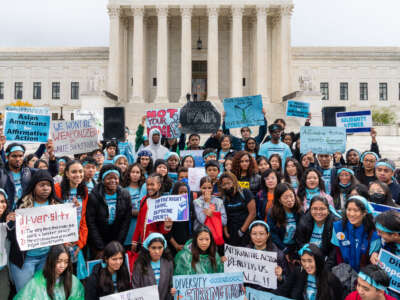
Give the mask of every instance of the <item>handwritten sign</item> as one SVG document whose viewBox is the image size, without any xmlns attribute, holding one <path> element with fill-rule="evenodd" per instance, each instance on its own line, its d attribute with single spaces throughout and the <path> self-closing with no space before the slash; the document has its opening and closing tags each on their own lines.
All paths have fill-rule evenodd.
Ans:
<svg viewBox="0 0 400 300">
<path fill-rule="evenodd" d="M 400 257 L 396 256 L 389 252 L 383 249 L 381 249 L 378 258 L 380 267 L 386 271 L 390 278 L 390 284 L 389 289 L 390 289 L 398 293 L 400 293 Z"/>
<path fill-rule="evenodd" d="M 32 107 L 6 107 L 4 133 L 7 141 L 14 141 L 26 143 L 45 143 L 48 141 L 50 125 L 50 116 L 48 113 L 48 109 L 42 108 L 37 109 Z"/>
<path fill-rule="evenodd" d="M 39 207 L 20 209 L 16 209 L 16 233 L 17 241 L 20 247 L 21 251 L 25 251 L 43 247 L 72 242 L 76 242 L 78 238 L 77 213 L 77 209 L 70 204 L 60 204 L 58 205 L 50 205 Z"/>
<path fill-rule="evenodd" d="M 347 112 L 336 112 L 336 121 L 337 127 L 345 127 L 347 133 L 362 132 L 370 132 L 372 125 L 372 115 L 370 110 L 365 111 Z"/>
<path fill-rule="evenodd" d="M 238 128 L 250 126 L 258 126 L 264 124 L 264 116 L 262 110 L 263 106 L 262 101 L 262 95 L 257 95 L 255 96 L 251 96 L 232 98 L 226 98 L 223 103 L 226 114 L 225 119 L 225 124 L 226 128 Z"/>
<path fill-rule="evenodd" d="M 177 300 L 199 300 L 203 299 L 224 300 L 244 300 L 243 283 L 243 273 L 216 273 L 214 274 L 183 275 L 173 277 L 173 286 L 177 291 L 175 298 Z"/>
<path fill-rule="evenodd" d="M 147 201 L 148 208 L 147 219 L 147 225 L 156 222 L 165 221 L 169 217 L 173 221 L 188 221 L 189 212 L 188 195 L 184 194 L 185 195 L 175 195 L 163 196 L 156 199 L 151 199 L 151 201 Z"/>
<path fill-rule="evenodd" d="M 182 158 L 189 155 L 192 156 L 195 162 L 195 166 L 198 167 L 204 167 L 205 165 L 205 163 L 202 155 L 204 150 L 182 150 L 181 152 L 180 150 L 180 155 Z"/>
<path fill-rule="evenodd" d="M 158 109 L 154 110 L 150 110 L 146 112 L 146 118 L 147 134 L 149 134 L 150 130 L 154 128 L 158 128 L 163 136 L 169 138 L 176 138 L 180 136 L 180 131 L 178 127 L 179 123 L 179 113 L 180 109 Z"/>
<path fill-rule="evenodd" d="M 303 126 L 300 130 L 300 152 L 304 154 L 310 151 L 317 154 L 332 154 L 336 152 L 344 153 L 346 149 L 346 129 L 343 127 L 323 127 Z"/>
<path fill-rule="evenodd" d="M 198 102 L 190 102 L 184 105 L 184 106 L 180 111 L 180 115 L 179 120 L 182 126 L 181 131 L 184 133 L 215 133 L 219 128 L 221 124 L 221 115 L 209 101 L 200 101 Z"/>
<path fill-rule="evenodd" d="M 96 127 L 93 118 L 88 120 L 60 121 L 56 121 L 51 123 L 51 134 L 54 144 L 54 149 L 57 156 L 60 156 L 83 153 L 92 151 L 98 148 L 98 130 Z"/>
<path fill-rule="evenodd" d="M 307 118 L 309 117 L 310 111 L 310 104 L 306 102 L 295 101 L 293 100 L 288 100 L 287 103 L 286 116 L 292 117 Z"/>
<path fill-rule="evenodd" d="M 189 168 L 188 171 L 188 180 L 189 186 L 191 191 L 200 191 L 200 179 L 206 176 L 206 173 L 205 168 Z"/>
<path fill-rule="evenodd" d="M 110 295 L 102 297 L 100 297 L 100 300 L 150 300 L 159 299 L 159 296 L 157 284 L 153 286 L 149 286 L 147 287 L 130 290 L 123 292 Z"/>
<path fill-rule="evenodd" d="M 275 295 L 271 293 L 258 290 L 248 287 L 246 287 L 246 294 L 247 300 L 291 300 L 288 298 L 284 297 Z"/>
<path fill-rule="evenodd" d="M 275 252 L 261 251 L 253 249 L 240 247 L 235 247 L 225 244 L 225 255 L 227 259 L 224 264 L 224 271 L 229 272 L 243 272 L 244 276 L 244 282 L 258 285 L 270 289 L 277 289 L 277 278 L 275 274 L 275 269 L 277 265 L 277 253 Z"/>
</svg>

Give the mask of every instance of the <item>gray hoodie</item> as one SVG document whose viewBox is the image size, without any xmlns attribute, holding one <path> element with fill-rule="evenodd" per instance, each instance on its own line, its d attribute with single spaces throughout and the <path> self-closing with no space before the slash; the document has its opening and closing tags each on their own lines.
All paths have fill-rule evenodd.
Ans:
<svg viewBox="0 0 400 300">
<path fill-rule="evenodd" d="M 150 130 L 148 140 L 149 138 L 149 146 L 145 147 L 144 150 L 149 150 L 152 154 L 152 158 L 154 162 L 158 159 L 165 159 L 166 156 L 169 152 L 169 150 L 165 147 L 161 145 L 161 133 L 158 128 L 154 128 Z M 156 144 L 153 143 L 153 139 L 152 138 L 155 132 L 158 132 L 160 136 L 160 139 L 158 143 Z"/>
</svg>

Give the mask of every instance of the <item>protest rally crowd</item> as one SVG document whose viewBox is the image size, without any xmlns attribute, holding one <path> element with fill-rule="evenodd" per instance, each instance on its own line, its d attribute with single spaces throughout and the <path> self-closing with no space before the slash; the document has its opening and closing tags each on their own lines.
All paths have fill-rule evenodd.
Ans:
<svg viewBox="0 0 400 300">
<path fill-rule="evenodd" d="M 144 116 L 138 126 L 134 145 L 128 141 L 128 128 L 125 141 L 110 140 L 99 143 L 99 148 L 89 153 L 57 157 L 52 140 L 40 145 L 35 153 L 26 153 L 25 145 L 0 138 L 1 157 L 0 162 L 0 299 L 97 299 L 109 295 L 156 285 L 160 299 L 185 299 L 183 292 L 173 286 L 174 276 L 238 272 L 243 269 L 245 276 L 242 299 L 248 289 L 293 299 L 316 300 L 360 299 L 365 300 L 400 299 L 399 273 L 400 265 L 389 266 L 381 257 L 384 252 L 392 263 L 400 253 L 400 213 L 396 208 L 400 203 L 400 185 L 394 162 L 380 155 L 375 130 L 371 130 L 371 149 L 350 149 L 344 153 L 300 153 L 300 133 L 285 132 L 286 120 L 278 119 L 260 126 L 254 138 L 249 127 L 240 128 L 241 137 L 232 135 L 224 124 L 201 145 L 199 133 L 182 134 L 177 138 L 165 138 L 159 129 L 152 127 L 147 136 Z M 21 242 L 18 231 L 18 213 L 31 209 L 68 204 L 76 208 L 79 239 L 74 242 L 27 249 Z M 169 217 L 157 222 L 148 221 L 156 199 L 183 195 L 187 198 L 187 216 L 177 221 Z M 230 256 L 236 251 L 254 258 L 274 252 L 273 270 L 267 272 L 263 282 L 255 282 L 256 270 L 252 273 L 247 263 L 238 261 L 246 255 Z M 201 169 L 201 177 L 191 178 L 193 168 Z M 203 298 L 198 295 L 187 299 L 240 299 L 236 298 Z M 262 258 L 254 269 L 262 269 Z M 312 120 L 307 119 L 305 126 L 310 126 Z M 96 261 L 89 270 L 86 266 Z M 193 188 L 193 182 L 197 182 L 198 188 Z"/>
</svg>

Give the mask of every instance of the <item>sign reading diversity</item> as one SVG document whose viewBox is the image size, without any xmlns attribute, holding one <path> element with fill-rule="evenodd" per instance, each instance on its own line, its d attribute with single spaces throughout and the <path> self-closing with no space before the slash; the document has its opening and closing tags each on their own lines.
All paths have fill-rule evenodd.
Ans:
<svg viewBox="0 0 400 300">
<path fill-rule="evenodd" d="M 54 150 L 57 156 L 71 155 L 76 154 L 90 152 L 98 148 L 98 130 L 93 119 L 87 120 L 61 121 L 56 121 L 51 123 L 51 134 L 54 144 Z"/>
<path fill-rule="evenodd" d="M 146 120 L 147 134 L 149 134 L 150 130 L 154 128 L 158 128 L 163 136 L 169 138 L 178 138 L 180 135 L 180 131 L 178 127 L 179 123 L 179 109 L 157 109 L 155 110 L 150 110 L 146 112 Z"/>
<path fill-rule="evenodd" d="M 150 300 L 159 299 L 159 296 L 157 284 L 153 286 L 149 286 L 147 287 L 130 290 L 124 292 L 108 295 L 109 296 L 100 297 L 100 300 Z"/>
<path fill-rule="evenodd" d="M 275 295 L 271 293 L 258 290 L 248 287 L 246 287 L 246 294 L 247 300 L 291 300 L 288 298 L 284 297 Z"/>
<path fill-rule="evenodd" d="M 195 162 L 195 167 L 204 167 L 205 165 L 205 163 L 202 155 L 204 150 L 182 150 L 184 151 L 180 151 L 180 154 L 181 158 L 185 158 L 184 157 L 189 155 L 192 156 Z"/>
<path fill-rule="evenodd" d="M 244 300 L 243 283 L 243 274 L 239 272 L 240 273 L 223 273 L 207 274 L 189 275 L 173 276 L 173 286 L 177 291 L 175 298 L 177 300 L 201 300 L 205 299 L 222 300 Z"/>
<path fill-rule="evenodd" d="M 16 209 L 16 237 L 21 251 L 25 251 L 48 246 L 72 242 L 76 242 L 78 239 L 77 212 L 76 208 L 71 204 L 60 204 L 58 205 L 50 205 L 39 207 L 20 209 Z"/>
<path fill-rule="evenodd" d="M 396 256 L 389 252 L 383 249 L 381 249 L 378 258 L 380 267 L 386 271 L 390 278 L 390 284 L 389 289 L 390 289 L 398 293 L 400 293 L 400 257 Z"/>
<path fill-rule="evenodd" d="M 243 272 L 244 278 L 244 282 L 261 286 L 270 289 L 277 289 L 277 278 L 275 274 L 275 269 L 277 265 L 277 253 L 275 252 L 262 251 L 243 247 L 235 247 L 225 244 L 225 255 L 227 259 L 224 264 L 224 271 L 229 272 Z"/>
<path fill-rule="evenodd" d="M 189 187 L 191 191 L 200 191 L 200 182 L 201 178 L 206 176 L 206 173 L 205 168 L 199 168 L 195 167 L 197 168 L 189 168 L 188 171 L 188 179 Z"/>
<path fill-rule="evenodd" d="M 225 117 L 225 124 L 226 128 L 238 128 L 250 126 L 258 126 L 264 124 L 264 116 L 262 112 L 263 105 L 262 102 L 262 95 L 257 95 L 255 96 L 251 96 L 232 98 L 228 98 L 224 99 L 224 110 L 226 114 Z"/>
<path fill-rule="evenodd" d="M 184 194 L 185 195 L 175 195 L 163 196 L 156 199 L 152 199 L 151 201 L 147 201 L 148 208 L 147 219 L 147 225 L 156 222 L 165 221 L 168 217 L 173 221 L 188 221 L 189 212 L 188 195 Z"/>
<path fill-rule="evenodd" d="M 346 129 L 343 127 L 324 127 L 302 126 L 300 130 L 300 137 L 301 141 L 300 146 L 300 152 L 304 154 L 310 151 L 316 154 L 332 154 L 337 152 L 344 153 L 346 149 Z"/>
<path fill-rule="evenodd" d="M 45 143 L 48 141 L 50 125 L 50 116 L 47 108 L 21 107 L 6 107 L 4 127 L 4 134 L 7 141 L 14 141 L 26 143 Z"/>
<path fill-rule="evenodd" d="M 290 99 L 287 103 L 286 116 L 291 117 L 308 118 L 310 113 L 310 104 L 306 102 L 295 101 Z"/>
<path fill-rule="evenodd" d="M 362 132 L 370 132 L 372 125 L 372 115 L 370 110 L 365 111 L 347 112 L 336 112 L 336 121 L 337 127 L 345 127 L 347 133 Z"/>
<path fill-rule="evenodd" d="M 186 104 L 180 111 L 180 115 L 179 120 L 182 126 L 181 131 L 186 134 L 191 133 L 214 133 L 220 128 L 221 122 L 221 115 L 209 101 L 200 101 L 198 102 L 190 102 Z"/>
</svg>

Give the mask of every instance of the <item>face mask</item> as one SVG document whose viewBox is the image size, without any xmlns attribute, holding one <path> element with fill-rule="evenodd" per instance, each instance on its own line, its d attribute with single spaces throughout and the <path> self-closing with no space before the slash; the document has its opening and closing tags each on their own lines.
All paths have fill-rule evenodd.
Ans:
<svg viewBox="0 0 400 300">
<path fill-rule="evenodd" d="M 232 196 L 234 195 L 234 188 L 232 187 L 226 190 L 224 190 L 227 195 Z"/>
<path fill-rule="evenodd" d="M 385 195 L 381 193 L 372 193 L 374 194 L 370 195 L 371 202 L 378 203 L 376 204 L 380 204 L 384 203 L 385 199 Z"/>
</svg>

